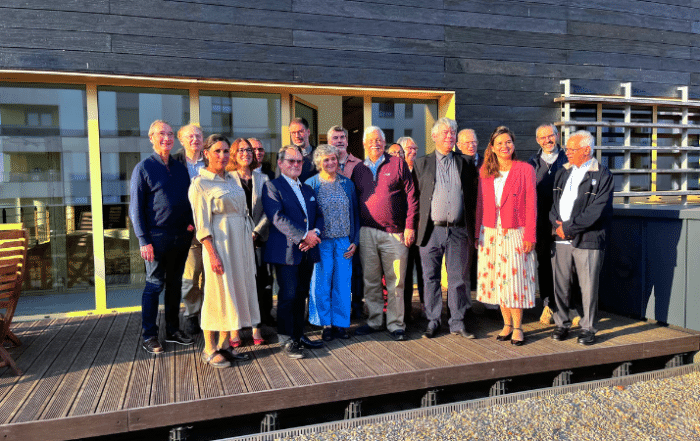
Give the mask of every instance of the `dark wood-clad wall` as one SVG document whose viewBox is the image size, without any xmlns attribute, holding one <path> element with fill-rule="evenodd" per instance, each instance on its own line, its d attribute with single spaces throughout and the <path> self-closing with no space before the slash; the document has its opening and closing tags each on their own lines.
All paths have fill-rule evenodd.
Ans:
<svg viewBox="0 0 700 441">
<path fill-rule="evenodd" d="M 551 100 L 562 91 L 559 80 L 571 77 L 575 90 L 596 93 L 620 93 L 619 82 L 632 81 L 635 95 L 674 95 L 676 86 L 690 85 L 691 96 L 697 98 L 700 86 L 700 0 L 555 0 L 533 1 L 400 0 L 341 1 L 299 0 L 3 0 L 0 4 L 0 68 L 214 78 L 312 83 L 429 88 L 455 90 L 459 127 L 474 127 L 483 141 L 497 124 L 508 124 L 531 149 L 536 125 L 559 119 L 559 109 Z"/>
</svg>

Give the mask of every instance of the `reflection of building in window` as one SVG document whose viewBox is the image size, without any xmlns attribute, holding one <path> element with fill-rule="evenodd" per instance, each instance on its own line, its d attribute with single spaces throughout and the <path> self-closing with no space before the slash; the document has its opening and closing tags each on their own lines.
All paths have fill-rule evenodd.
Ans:
<svg viewBox="0 0 700 441">
<path fill-rule="evenodd" d="M 5 153 L 6 159 L 10 165 L 10 182 L 25 182 L 32 181 L 36 182 L 43 181 L 58 181 L 61 179 L 60 160 L 60 152 L 48 152 L 36 153 L 18 152 L 16 153 Z"/>
<path fill-rule="evenodd" d="M 233 126 L 232 119 L 233 115 L 232 111 L 231 98 L 215 96 L 211 98 L 211 126 L 214 133 L 230 134 Z"/>
<path fill-rule="evenodd" d="M 405 106 L 405 110 L 404 115 L 406 119 L 413 118 L 413 104 L 411 103 L 406 103 Z M 409 136 L 411 135 L 407 135 L 405 136 Z"/>
<path fill-rule="evenodd" d="M 59 135 L 59 129 L 58 106 L 31 105 L 13 104 L 0 106 L 0 112 L 1 134 L 4 136 L 55 136 Z"/>
<path fill-rule="evenodd" d="M 385 135 L 387 145 L 388 145 L 394 142 L 394 129 L 390 129 L 384 128 L 382 129 Z"/>
<path fill-rule="evenodd" d="M 379 105 L 379 117 L 386 118 L 393 118 L 394 116 L 394 102 L 392 101 L 387 101 L 385 102 L 380 102 Z"/>
<path fill-rule="evenodd" d="M 118 136 L 140 136 L 139 113 L 139 94 L 135 93 L 118 93 L 116 96 L 116 111 L 118 132 Z"/>
</svg>

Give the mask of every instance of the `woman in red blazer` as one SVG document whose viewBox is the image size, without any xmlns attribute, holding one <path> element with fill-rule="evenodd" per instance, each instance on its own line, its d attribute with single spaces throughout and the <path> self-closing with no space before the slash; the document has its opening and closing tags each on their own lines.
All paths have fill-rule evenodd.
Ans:
<svg viewBox="0 0 700 441">
<path fill-rule="evenodd" d="M 532 308 L 535 304 L 535 282 L 536 260 L 534 249 L 536 238 L 536 177 L 534 169 L 529 164 L 516 160 L 513 134 L 506 126 L 499 126 L 493 133 L 485 153 L 485 160 L 480 170 L 476 214 L 476 232 L 478 255 L 478 269 L 477 300 L 484 303 L 500 305 L 505 327 L 496 338 L 500 341 L 510 341 L 514 345 L 522 345 L 525 339 L 521 326 L 524 308 Z"/>
</svg>

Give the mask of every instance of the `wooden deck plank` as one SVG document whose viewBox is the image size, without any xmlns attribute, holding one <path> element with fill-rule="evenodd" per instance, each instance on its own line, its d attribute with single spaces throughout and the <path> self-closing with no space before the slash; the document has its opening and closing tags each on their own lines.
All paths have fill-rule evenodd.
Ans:
<svg viewBox="0 0 700 441">
<path fill-rule="evenodd" d="M 108 376 L 96 409 L 95 413 L 110 412 L 114 412 L 123 409 L 128 389 L 132 383 L 132 379 L 134 368 L 133 364 L 136 351 L 144 351 L 140 348 L 141 336 L 141 313 L 134 312 L 129 314 L 129 319 Z"/>
<path fill-rule="evenodd" d="M 248 391 L 244 377 L 243 369 L 255 363 L 252 360 L 233 362 L 231 368 L 227 369 L 219 369 L 219 375 L 221 379 L 223 387 L 221 391 L 221 395 L 232 395 L 244 393 Z M 248 347 L 240 347 L 235 349 L 238 352 L 252 352 L 252 348 Z"/>
<path fill-rule="evenodd" d="M 82 322 L 82 318 L 56 320 L 56 329 L 49 328 L 46 333 L 46 338 L 38 338 L 16 363 L 25 375 L 16 378 L 16 382 L 11 383 L 11 391 L 4 397 L 0 407 L 0 423 L 9 423 L 19 409 L 32 397 L 31 393 L 39 384 L 60 351 L 76 330 L 76 323 Z"/>
<path fill-rule="evenodd" d="M 305 359 L 291 359 L 286 356 L 281 349 L 272 352 L 272 356 L 278 363 L 293 386 L 309 385 L 314 384 L 312 377 L 308 374 L 303 365 L 307 360 Z"/>
<path fill-rule="evenodd" d="M 146 405 L 155 405 L 168 404 L 174 402 L 175 378 L 175 354 L 174 352 L 176 343 L 165 343 L 166 327 L 164 310 L 160 309 L 158 314 L 159 340 L 163 346 L 164 352 L 154 356 L 153 361 L 153 369 L 150 381 L 146 383 L 146 387 L 150 390 L 150 395 L 147 399 Z"/>
<path fill-rule="evenodd" d="M 55 319 L 43 319 L 32 322 L 25 322 L 26 326 L 23 327 L 16 333 L 22 344 L 22 345 L 15 348 L 9 349 L 9 351 L 15 361 L 19 359 L 22 355 L 32 344 L 36 339 L 43 335 L 44 331 L 55 323 Z M 0 388 L 7 381 L 10 381 L 5 379 L 6 375 L 15 376 L 8 366 L 0 368 Z M 0 401 L 3 398 L 2 389 L 0 389 Z"/>
<path fill-rule="evenodd" d="M 381 342 L 384 351 L 387 351 L 402 359 L 414 369 L 427 369 L 446 365 L 444 359 L 428 355 L 431 353 L 421 348 L 422 340 L 415 339 L 402 342 L 397 342 L 386 333 L 378 333 L 377 340 Z"/>
<path fill-rule="evenodd" d="M 307 333 L 307 338 L 324 343 L 322 348 L 311 350 L 307 349 L 304 351 L 306 356 L 302 365 L 308 374 L 313 380 L 314 383 L 328 382 L 337 380 L 331 369 L 330 370 L 323 360 L 327 358 L 329 363 L 335 363 L 337 361 L 331 361 L 332 357 L 326 345 L 323 341 L 320 332 L 315 334 L 316 339 L 315 340 L 312 333 Z"/>
<path fill-rule="evenodd" d="M 577 328 L 566 342 L 554 342 L 550 337 L 553 325 L 543 325 L 529 317 L 523 326 L 529 343 L 519 348 L 494 339 L 502 324 L 485 316 L 474 317 L 472 324 L 478 328 L 476 341 L 445 333 L 433 339 L 420 339 L 420 326 L 409 327 L 410 341 L 396 342 L 385 332 L 329 342 L 320 350 L 306 350 L 307 359 L 293 360 L 286 357 L 277 343 L 264 346 L 246 346 L 239 349 L 252 355 L 252 360 L 234 364 L 233 368 L 216 370 L 198 360 L 204 341 L 200 335 L 193 346 L 166 345 L 166 354 L 150 355 L 141 349 L 140 313 L 86 319 L 67 319 L 39 322 L 21 327 L 26 334 L 19 361 L 27 367 L 25 377 L 16 377 L 6 372 L 0 379 L 0 415 L 7 422 L 0 425 L 0 439 L 68 439 L 180 424 L 295 407 L 486 380 L 605 364 L 697 351 L 700 347 L 700 334 L 609 315 L 602 317 L 599 343 L 584 347 L 576 342 Z M 75 351 L 74 360 L 61 354 Z"/>
<path fill-rule="evenodd" d="M 55 358 L 43 376 L 42 380 L 32 392 L 31 396 L 12 418 L 12 421 L 21 422 L 31 421 L 38 418 L 49 403 L 51 398 L 69 372 L 70 366 L 74 364 L 80 351 L 97 324 L 98 320 L 90 318 L 86 318 L 74 324 L 73 332 L 65 334 L 65 344 L 58 337 L 52 344 L 52 350 L 56 353 Z"/>
<path fill-rule="evenodd" d="M 273 390 L 285 388 L 292 386 L 292 382 L 283 369 L 279 359 L 273 356 L 275 352 L 280 352 L 281 350 L 279 343 L 268 345 L 268 346 L 261 351 L 256 352 L 256 360 L 262 369 L 267 382 Z"/>
<path fill-rule="evenodd" d="M 124 395 L 122 409 L 129 409 L 143 407 L 148 405 L 151 393 L 151 387 L 155 362 L 155 358 L 165 354 L 155 355 L 149 354 L 141 347 L 142 339 L 142 329 L 140 319 L 138 329 L 133 335 L 130 347 L 130 353 L 125 354 L 131 362 L 131 369 L 126 373 L 130 373 L 131 377 L 127 384 L 127 388 Z"/>
<path fill-rule="evenodd" d="M 352 373 L 354 378 L 360 378 L 375 375 L 381 375 L 385 373 L 393 373 L 395 371 L 363 346 L 362 341 L 357 337 L 353 336 L 349 339 L 345 340 L 335 340 L 341 345 L 339 350 L 335 354 Z"/>
<path fill-rule="evenodd" d="M 52 419 L 66 416 L 80 391 L 87 374 L 114 321 L 115 315 L 108 316 L 100 316 L 88 319 L 95 322 L 95 325 L 85 341 L 78 351 L 75 359 L 68 369 L 49 401 L 45 408 L 41 413 L 38 419 Z"/>
<path fill-rule="evenodd" d="M 198 384 L 197 373 L 195 365 L 198 361 L 197 356 L 201 351 L 197 351 L 196 340 L 195 344 L 187 346 L 179 345 L 173 345 L 175 353 L 174 380 L 174 391 L 173 402 L 179 402 L 195 400 L 200 398 Z"/>
<path fill-rule="evenodd" d="M 201 399 L 217 397 L 221 395 L 223 388 L 220 376 L 218 374 L 217 370 L 205 364 L 201 360 L 201 356 L 204 346 L 204 341 L 203 334 L 196 335 L 195 343 L 196 357 L 197 359 L 195 365 L 198 381 L 198 392 Z"/>
<path fill-rule="evenodd" d="M 324 352 L 312 351 L 319 359 L 321 363 L 325 366 L 327 370 L 333 374 L 334 379 L 339 380 L 344 380 L 358 377 L 350 367 L 356 364 L 352 362 L 358 360 L 352 356 L 345 346 L 341 343 L 339 339 L 335 339 L 325 343 Z M 366 373 L 370 374 L 371 370 Z"/>
<path fill-rule="evenodd" d="M 127 325 L 131 316 L 130 314 L 117 314 L 113 316 L 113 320 L 108 333 L 97 353 L 91 367 L 87 371 L 85 380 L 69 412 L 69 416 L 77 416 L 90 414 L 95 411 L 106 385 L 111 372 L 116 365 L 115 361 L 121 341 L 126 334 Z"/>
<path fill-rule="evenodd" d="M 382 339 L 378 334 L 385 334 L 385 337 L 389 337 L 383 331 L 364 336 L 355 336 L 359 344 L 351 346 L 351 350 L 356 353 L 358 357 L 362 357 L 366 362 L 370 366 L 379 374 L 384 374 L 407 371 L 412 369 L 412 366 L 406 361 L 392 353 L 383 350 L 384 346 L 381 341 Z"/>
</svg>

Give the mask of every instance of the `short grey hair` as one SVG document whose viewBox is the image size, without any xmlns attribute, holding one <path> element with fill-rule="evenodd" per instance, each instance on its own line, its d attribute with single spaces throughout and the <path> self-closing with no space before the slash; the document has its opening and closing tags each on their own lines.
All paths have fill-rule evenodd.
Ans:
<svg viewBox="0 0 700 441">
<path fill-rule="evenodd" d="M 302 154 L 303 158 L 303 154 L 301 150 L 298 146 L 291 144 L 290 145 L 286 145 L 281 148 L 278 153 L 278 161 L 282 161 L 286 159 L 286 155 L 289 150 L 294 150 Z"/>
<path fill-rule="evenodd" d="M 317 146 L 313 153 L 313 161 L 315 166 L 317 170 L 321 170 L 321 164 L 324 158 L 328 156 L 335 155 L 339 161 L 339 156 L 338 149 L 334 146 L 327 144 L 322 144 Z"/>
<path fill-rule="evenodd" d="M 363 145 L 366 140 L 366 139 L 369 135 L 370 134 L 375 131 L 379 133 L 382 139 L 382 140 L 386 142 L 386 138 L 384 133 L 382 129 L 377 126 L 369 126 L 364 130 L 363 137 Z"/>
<path fill-rule="evenodd" d="M 172 126 L 167 122 L 163 120 L 156 120 L 150 125 L 149 129 L 148 134 L 149 139 L 155 132 L 155 127 L 160 124 L 166 125 L 172 128 Z"/>
<path fill-rule="evenodd" d="M 545 124 L 542 124 L 536 128 L 536 135 L 541 129 L 545 128 L 549 128 L 548 127 L 552 129 L 555 136 L 558 136 L 559 133 L 557 128 L 554 124 L 549 123 Z"/>
<path fill-rule="evenodd" d="M 474 140 L 478 142 L 478 138 L 474 129 L 469 128 L 465 128 L 465 129 L 460 130 L 457 135 L 457 139 L 459 140 L 459 137 L 464 133 L 470 132 L 473 134 Z"/>
<path fill-rule="evenodd" d="M 594 139 L 592 134 L 588 131 L 584 130 L 579 130 L 570 135 L 569 134 L 569 139 L 576 137 L 580 137 L 582 139 L 579 143 L 579 147 L 583 148 L 584 147 L 590 147 L 591 153 L 591 157 L 595 149 Z"/>
<path fill-rule="evenodd" d="M 410 141 L 417 145 L 413 139 L 414 138 L 407 136 L 403 136 L 405 137 L 401 137 L 395 142 L 398 144 L 403 148 L 405 148 L 408 141 Z"/>
<path fill-rule="evenodd" d="M 437 120 L 434 124 L 431 131 L 431 135 L 436 135 L 441 127 L 447 126 L 456 133 L 458 127 L 456 121 L 452 119 L 446 117 L 442 117 Z"/>
<path fill-rule="evenodd" d="M 203 132 L 199 124 L 198 124 L 191 123 L 181 127 L 177 132 L 177 136 L 178 140 L 182 143 L 182 138 L 185 132 L 189 129 L 197 129 L 203 136 Z"/>
<path fill-rule="evenodd" d="M 348 136 L 348 132 L 346 129 L 339 125 L 335 125 L 330 128 L 327 133 L 327 138 L 330 139 L 332 135 L 332 133 L 337 132 L 341 132 L 341 131 L 345 134 L 346 138 Z"/>
</svg>

